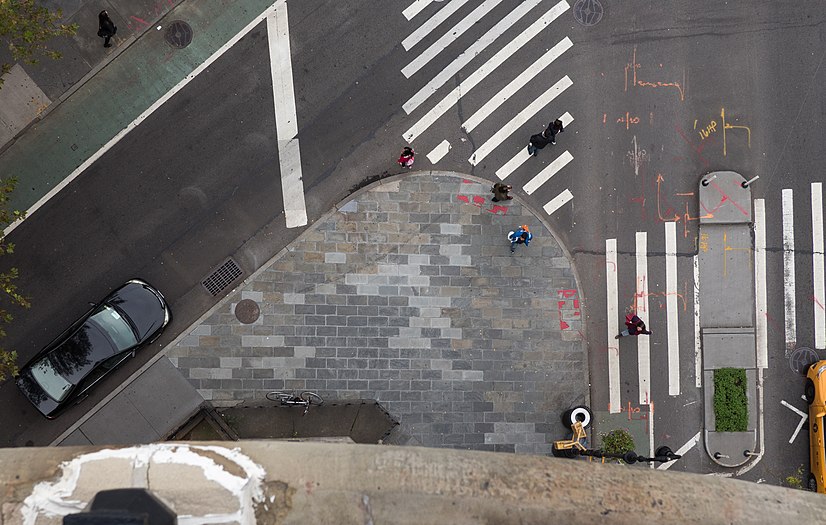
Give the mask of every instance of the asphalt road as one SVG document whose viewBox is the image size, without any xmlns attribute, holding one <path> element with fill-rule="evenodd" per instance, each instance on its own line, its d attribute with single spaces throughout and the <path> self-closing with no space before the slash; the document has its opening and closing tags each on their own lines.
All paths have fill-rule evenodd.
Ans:
<svg viewBox="0 0 826 525">
<path fill-rule="evenodd" d="M 816 3 L 768 2 L 603 2 L 604 13 L 597 25 L 580 25 L 569 8 L 472 87 L 478 71 L 557 2 L 542 0 L 481 52 L 471 46 L 524 3 L 504 0 L 407 79 L 400 71 L 480 3 L 470 2 L 408 51 L 399 44 L 448 2 L 435 2 L 409 21 L 401 13 L 407 4 L 379 10 L 370 2 L 289 2 L 292 60 L 307 211 L 311 222 L 356 188 L 383 175 L 400 171 L 394 161 L 405 142 L 403 136 L 456 87 L 462 96 L 412 142 L 417 152 L 416 168 L 465 172 L 490 179 L 553 119 L 567 112 L 574 118 L 557 142 L 514 170 L 507 180 L 537 211 L 568 189 L 574 198 L 546 217 L 573 256 L 580 276 L 591 361 L 593 409 L 608 412 L 605 239 L 617 239 L 620 310 L 635 303 L 635 234 L 647 231 L 649 310 L 644 316 L 651 329 L 651 397 L 656 409 L 651 420 L 633 423 L 653 431 L 655 442 L 677 448 L 691 439 L 702 427 L 702 391 L 695 386 L 692 258 L 697 252 L 697 183 L 704 173 L 734 169 L 747 178 L 760 177 L 752 187 L 753 197 L 766 200 L 770 357 L 765 377 L 766 457 L 743 477 L 775 484 L 809 461 L 805 432 L 788 444 L 800 418 L 781 399 L 804 411 L 802 378 L 790 369 L 785 354 L 781 190 L 793 189 L 797 286 L 796 346 L 814 347 L 810 184 L 821 180 L 823 103 L 816 90 L 823 82 L 823 12 Z M 5 342 L 27 359 L 93 302 L 130 277 L 142 276 L 164 291 L 177 314 L 165 340 L 184 328 L 215 301 L 198 284 L 211 270 L 232 254 L 248 274 L 301 232 L 284 228 L 266 30 L 260 25 L 10 235 L 18 250 L 4 262 L 21 268 L 20 285 L 35 306 L 15 321 Z M 664 222 L 677 221 L 680 395 L 668 395 Z M 42 420 L 8 382 L 0 387 L 0 417 L 16 423 L 0 433 L 2 445 L 43 444 L 59 433 L 54 424 Z M 636 351 L 623 340 L 620 350 L 623 417 L 640 413 Z M 520 86 L 512 85 L 547 51 L 567 37 L 574 45 Z M 671 468 L 699 472 L 715 470 L 699 443 Z M 524 185 L 566 151 L 573 158 L 528 195 Z M 567 74 L 573 84 L 523 119 L 518 115 Z M 445 83 L 409 116 L 402 106 L 442 73 Z M 469 133 L 461 128 L 497 92 L 510 95 Z M 475 165 L 468 160 L 499 133 L 503 141 Z M 443 73 L 470 46 L 472 59 L 460 72 Z M 112 388 L 149 356 L 147 352 L 100 389 Z M 433 165 L 425 156 L 445 139 L 451 150 Z"/>
</svg>

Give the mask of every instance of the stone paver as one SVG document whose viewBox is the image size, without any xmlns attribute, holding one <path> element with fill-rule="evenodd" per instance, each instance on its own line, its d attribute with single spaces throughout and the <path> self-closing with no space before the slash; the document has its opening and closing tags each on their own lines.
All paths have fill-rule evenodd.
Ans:
<svg viewBox="0 0 826 525">
<path fill-rule="evenodd" d="M 557 242 L 533 214 L 514 200 L 503 210 L 492 206 L 488 183 L 478 183 L 450 175 L 422 173 L 375 185 L 320 221 L 248 283 L 231 295 L 168 354 L 171 360 L 205 397 L 217 405 L 231 405 L 233 400 L 260 398 L 270 389 L 313 390 L 330 399 L 377 399 L 401 424 L 402 430 L 423 445 L 530 453 L 550 453 L 550 441 L 569 437 L 559 419 L 561 411 L 588 399 L 588 377 L 586 352 L 577 335 L 582 322 L 569 304 L 558 304 L 558 291 L 578 288 L 568 261 Z M 510 255 L 506 232 L 527 223 L 535 235 L 530 246 Z M 233 314 L 234 305 L 244 298 L 259 302 L 261 315 L 253 324 L 241 324 Z"/>
</svg>

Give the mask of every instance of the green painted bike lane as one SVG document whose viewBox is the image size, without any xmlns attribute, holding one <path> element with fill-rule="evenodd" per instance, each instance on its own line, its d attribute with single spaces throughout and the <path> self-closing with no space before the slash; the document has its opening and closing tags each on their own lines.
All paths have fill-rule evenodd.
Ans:
<svg viewBox="0 0 826 525">
<path fill-rule="evenodd" d="M 270 8 L 287 0 L 250 0 L 223 2 L 207 2 L 191 0 L 180 4 L 86 82 L 39 123 L 34 125 L 0 156 L 0 179 L 17 178 L 18 185 L 10 197 L 8 209 L 24 211 L 42 205 L 51 192 L 57 191 L 85 169 L 106 145 L 110 147 L 132 129 L 136 120 L 160 106 L 163 97 L 181 83 L 195 77 L 219 50 L 246 28 L 261 21 Z M 192 26 L 193 42 L 183 50 L 174 48 L 165 41 L 166 27 L 178 19 Z"/>
</svg>

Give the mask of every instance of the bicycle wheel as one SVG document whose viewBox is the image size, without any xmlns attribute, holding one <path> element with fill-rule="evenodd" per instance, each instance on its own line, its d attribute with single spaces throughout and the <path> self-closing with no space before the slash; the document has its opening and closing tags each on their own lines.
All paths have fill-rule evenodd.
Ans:
<svg viewBox="0 0 826 525">
<path fill-rule="evenodd" d="M 276 391 L 266 393 L 266 398 L 271 401 L 281 402 L 282 403 L 293 400 L 293 395 L 286 392 Z"/>
<path fill-rule="evenodd" d="M 313 392 L 305 391 L 300 394 L 299 396 L 301 400 L 307 402 L 311 405 L 323 405 L 323 399 L 317 394 Z"/>
</svg>

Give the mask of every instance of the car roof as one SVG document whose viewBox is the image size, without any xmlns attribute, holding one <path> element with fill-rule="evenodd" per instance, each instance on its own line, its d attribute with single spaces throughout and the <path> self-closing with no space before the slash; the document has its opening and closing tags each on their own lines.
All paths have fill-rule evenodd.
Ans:
<svg viewBox="0 0 826 525">
<path fill-rule="evenodd" d="M 100 362 L 114 355 L 115 349 L 107 335 L 93 323 L 87 320 L 79 329 L 48 354 L 49 361 L 58 373 L 75 385 L 79 382 Z"/>
</svg>

